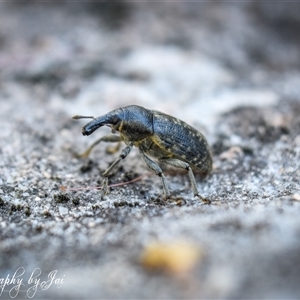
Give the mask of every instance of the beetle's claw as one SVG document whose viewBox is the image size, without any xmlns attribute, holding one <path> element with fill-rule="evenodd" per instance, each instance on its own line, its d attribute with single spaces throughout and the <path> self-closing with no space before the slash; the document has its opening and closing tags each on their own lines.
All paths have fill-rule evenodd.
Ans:
<svg viewBox="0 0 300 300">
<path fill-rule="evenodd" d="M 173 196 L 169 196 L 168 199 L 171 202 L 175 203 L 177 205 L 182 205 L 186 203 L 186 201 L 184 197 L 180 196 L 179 196 L 171 195 Z"/>
<path fill-rule="evenodd" d="M 196 194 L 195 197 L 197 197 L 201 200 L 203 204 L 211 204 L 211 201 L 208 199 L 203 197 L 199 194 Z"/>
<path fill-rule="evenodd" d="M 166 201 L 170 199 L 172 196 L 169 192 L 169 194 L 164 193 L 163 199 Z"/>
<path fill-rule="evenodd" d="M 108 179 L 109 178 L 105 177 L 102 182 L 101 198 L 102 201 L 104 197 L 105 196 L 108 194 L 109 194 Z"/>
</svg>

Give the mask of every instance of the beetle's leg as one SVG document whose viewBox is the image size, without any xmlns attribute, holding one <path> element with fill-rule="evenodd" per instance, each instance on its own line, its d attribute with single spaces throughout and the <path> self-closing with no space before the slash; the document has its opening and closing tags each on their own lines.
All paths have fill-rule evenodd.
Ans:
<svg viewBox="0 0 300 300">
<path fill-rule="evenodd" d="M 121 160 L 125 159 L 130 152 L 133 146 L 131 143 L 122 150 L 120 155 L 118 159 L 115 160 L 103 174 L 104 178 L 102 182 L 102 188 L 103 186 L 101 198 L 103 198 L 104 195 L 108 194 L 109 191 L 108 186 L 108 177 L 111 171 L 118 165 Z"/>
<path fill-rule="evenodd" d="M 114 135 L 106 135 L 108 136 L 103 136 L 103 137 L 95 141 L 91 146 L 86 149 L 86 151 L 80 154 L 76 153 L 73 153 L 73 155 L 77 158 L 87 158 L 94 147 L 100 143 L 101 141 L 106 142 L 121 142 L 121 140 L 120 136 Z"/>
<path fill-rule="evenodd" d="M 161 177 L 162 182 L 165 196 L 165 200 L 166 199 L 171 196 L 168 188 L 164 174 L 162 172 L 161 168 L 156 163 L 146 156 L 142 150 L 140 149 L 139 148 L 140 152 L 141 156 L 142 156 L 146 163 L 146 164 L 150 170 L 154 171 L 157 176 Z"/>
<path fill-rule="evenodd" d="M 121 140 L 114 146 L 109 146 L 105 149 L 106 153 L 111 154 L 113 154 L 119 151 L 121 146 Z"/>
<path fill-rule="evenodd" d="M 188 172 L 191 183 L 192 188 L 195 198 L 196 196 L 201 199 L 203 203 L 208 204 L 210 203 L 210 200 L 206 199 L 200 195 L 196 185 L 196 181 L 192 170 L 188 163 L 182 161 L 178 159 L 167 158 L 165 159 L 160 159 L 160 161 L 178 168 L 181 168 L 187 170 Z"/>
</svg>

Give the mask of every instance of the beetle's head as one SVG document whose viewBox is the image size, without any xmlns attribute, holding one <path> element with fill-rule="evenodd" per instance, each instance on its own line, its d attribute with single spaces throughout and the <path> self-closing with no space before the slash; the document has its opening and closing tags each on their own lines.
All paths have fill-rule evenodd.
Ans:
<svg viewBox="0 0 300 300">
<path fill-rule="evenodd" d="M 119 130 L 124 140 L 131 141 L 131 142 L 140 141 L 153 134 L 153 115 L 151 111 L 140 106 L 134 105 L 123 107 L 124 114 L 124 118 L 121 123 Z"/>
<path fill-rule="evenodd" d="M 82 134 L 85 135 L 89 135 L 91 134 L 100 127 L 105 126 L 105 125 L 110 127 L 114 130 L 118 130 L 119 124 L 121 123 L 124 114 L 122 109 L 120 108 L 115 110 L 114 110 L 102 116 L 96 118 L 90 117 L 78 116 L 74 116 L 73 119 L 89 118 L 93 118 L 93 120 L 91 121 L 82 128 Z"/>
</svg>

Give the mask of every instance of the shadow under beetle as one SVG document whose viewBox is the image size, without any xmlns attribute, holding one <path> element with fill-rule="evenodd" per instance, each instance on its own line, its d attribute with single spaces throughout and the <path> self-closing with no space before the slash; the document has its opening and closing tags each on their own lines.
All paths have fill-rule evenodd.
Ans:
<svg viewBox="0 0 300 300">
<path fill-rule="evenodd" d="M 209 173 L 212 168 L 212 158 L 207 141 L 201 133 L 186 123 L 178 119 L 158 111 L 146 109 L 140 106 L 134 105 L 116 109 L 102 116 L 96 118 L 76 115 L 72 119 L 91 118 L 94 119 L 82 128 L 82 135 L 89 135 L 99 128 L 105 125 L 111 128 L 112 133 L 120 132 L 120 136 L 112 135 L 108 135 L 101 138 L 92 144 L 80 157 L 87 157 L 93 148 L 102 141 L 107 142 L 124 142 L 127 146 L 122 150 L 118 159 L 114 161 L 104 173 L 102 196 L 108 193 L 108 177 L 113 168 L 122 160 L 126 158 L 133 146 L 137 147 L 147 166 L 161 178 L 165 196 L 165 198 L 171 197 L 164 174 L 158 164 L 148 157 L 148 155 L 157 159 L 161 162 L 171 165 L 175 167 L 187 170 L 194 195 L 198 197 L 205 203 L 210 203 L 210 201 L 204 198 L 199 194 L 192 169 L 204 173 Z"/>
</svg>

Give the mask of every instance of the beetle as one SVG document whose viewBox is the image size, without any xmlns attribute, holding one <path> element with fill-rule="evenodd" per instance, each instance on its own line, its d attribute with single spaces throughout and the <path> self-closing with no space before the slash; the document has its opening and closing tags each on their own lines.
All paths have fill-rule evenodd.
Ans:
<svg viewBox="0 0 300 300">
<path fill-rule="evenodd" d="M 140 106 L 134 105 L 128 106 L 116 109 L 102 116 L 96 118 L 88 116 L 82 116 L 76 115 L 72 119 L 92 118 L 93 120 L 86 124 L 82 129 L 82 134 L 86 136 L 91 135 L 94 131 L 103 126 L 111 127 L 112 133 L 119 132 L 119 136 L 113 135 L 108 135 L 101 138 L 92 144 L 82 155 L 87 157 L 92 149 L 94 147 L 102 141 L 107 142 L 123 142 L 127 145 L 121 152 L 120 156 L 113 162 L 103 174 L 104 178 L 102 183 L 103 187 L 102 197 L 108 193 L 108 177 L 112 170 L 118 165 L 121 160 L 125 159 L 130 152 L 133 146 L 137 147 L 148 168 L 161 178 L 164 191 L 165 199 L 170 198 L 170 192 L 164 175 L 159 165 L 149 157 L 154 157 L 160 162 L 165 163 L 177 168 L 185 169 L 188 173 L 194 195 L 199 198 L 205 203 L 211 203 L 208 199 L 203 198 L 199 193 L 193 171 L 199 171 L 205 174 L 209 173 L 212 168 L 212 156 L 207 141 L 203 135 L 193 127 L 182 121 L 174 117 L 155 110 L 150 110 Z"/>
</svg>

